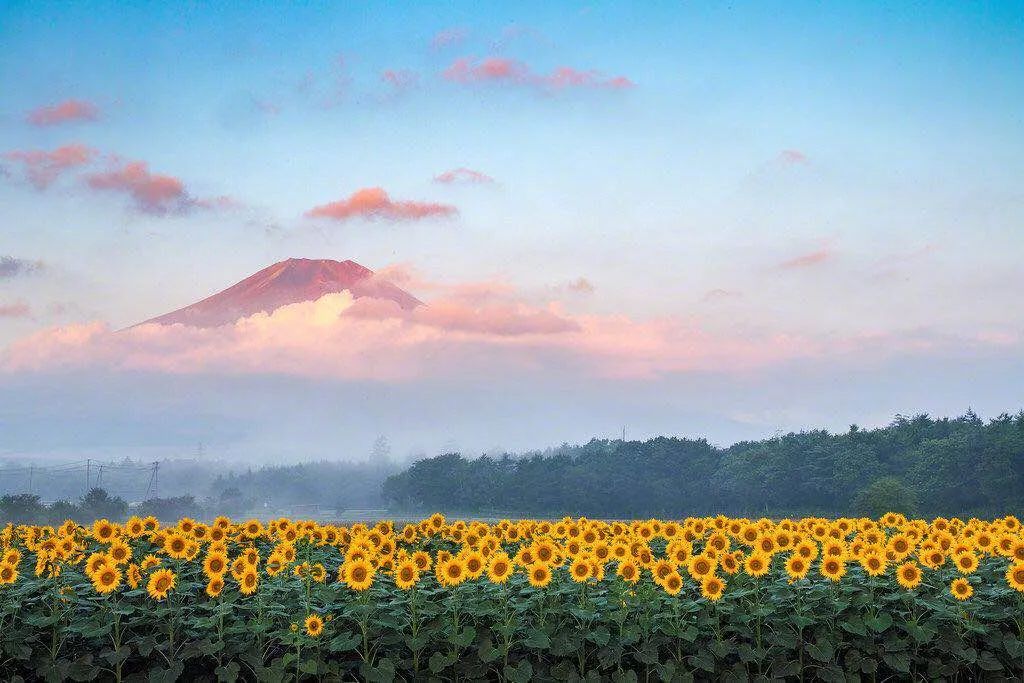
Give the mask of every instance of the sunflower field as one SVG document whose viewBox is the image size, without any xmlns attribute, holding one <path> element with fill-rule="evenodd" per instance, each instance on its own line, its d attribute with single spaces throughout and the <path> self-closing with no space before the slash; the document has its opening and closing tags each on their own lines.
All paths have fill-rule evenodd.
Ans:
<svg viewBox="0 0 1024 683">
<path fill-rule="evenodd" d="M 208 524 L 185 518 L 168 527 L 151 518 L 58 527 L 8 526 L 0 532 L 0 666 L 6 680 L 563 680 L 824 679 L 1024 679 L 1024 532 L 1018 518 L 909 520 L 892 512 L 877 520 L 861 518 L 779 520 L 715 517 L 622 522 L 578 519 L 483 522 L 448 521 L 439 513 L 416 523 L 343 526 L 285 519 L 236 523 L 221 517 Z"/>
</svg>

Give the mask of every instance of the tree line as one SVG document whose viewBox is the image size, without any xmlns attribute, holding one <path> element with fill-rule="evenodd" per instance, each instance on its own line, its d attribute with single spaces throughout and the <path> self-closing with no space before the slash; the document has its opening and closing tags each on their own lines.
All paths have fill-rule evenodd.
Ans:
<svg viewBox="0 0 1024 683">
<path fill-rule="evenodd" d="M 470 458 L 454 452 L 418 461 L 404 471 L 385 480 L 381 492 L 394 508 L 412 511 L 443 510 L 462 512 L 547 516 L 564 514 L 622 518 L 718 514 L 765 516 L 880 514 L 892 510 L 918 515 L 999 515 L 1024 512 L 1024 411 L 1013 416 L 1004 414 L 986 422 L 971 411 L 961 417 L 934 419 L 927 415 L 897 416 L 888 426 L 865 430 L 853 424 L 846 433 L 812 430 L 719 448 L 702 439 L 660 437 L 644 441 L 598 440 L 522 455 Z"/>
</svg>

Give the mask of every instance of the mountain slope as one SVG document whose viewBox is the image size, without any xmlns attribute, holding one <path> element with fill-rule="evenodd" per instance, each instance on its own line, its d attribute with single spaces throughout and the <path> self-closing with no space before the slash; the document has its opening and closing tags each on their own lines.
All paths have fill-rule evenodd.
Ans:
<svg viewBox="0 0 1024 683">
<path fill-rule="evenodd" d="M 260 312 L 270 312 L 284 305 L 315 300 L 326 294 L 348 290 L 355 298 L 366 297 L 393 301 L 406 311 L 423 304 L 418 299 L 390 282 L 374 276 L 373 271 L 351 260 L 342 261 L 292 258 L 272 265 L 220 292 L 191 305 L 146 321 L 142 324 L 152 323 L 168 325 L 178 323 L 196 327 L 213 327 L 232 323 L 241 318 Z"/>
</svg>

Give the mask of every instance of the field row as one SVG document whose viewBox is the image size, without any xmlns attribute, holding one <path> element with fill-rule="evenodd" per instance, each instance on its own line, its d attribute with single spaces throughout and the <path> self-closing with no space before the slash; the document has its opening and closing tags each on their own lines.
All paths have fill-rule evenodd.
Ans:
<svg viewBox="0 0 1024 683">
<path fill-rule="evenodd" d="M 894 513 L 879 519 L 750 520 L 721 517 L 603 523 L 585 519 L 549 521 L 451 522 L 438 515 L 396 529 L 390 522 L 346 526 L 287 520 L 234 522 L 222 517 L 207 525 L 187 518 L 166 527 L 152 518 L 51 527 L 7 526 L 0 534 L 0 665 L 26 676 L 193 678 L 208 670 L 223 679 L 453 677 L 510 679 L 656 676 L 664 679 L 763 675 L 834 678 L 849 670 L 872 675 L 952 676 L 983 671 L 1024 677 L 1024 532 L 1017 518 L 908 520 Z"/>
</svg>

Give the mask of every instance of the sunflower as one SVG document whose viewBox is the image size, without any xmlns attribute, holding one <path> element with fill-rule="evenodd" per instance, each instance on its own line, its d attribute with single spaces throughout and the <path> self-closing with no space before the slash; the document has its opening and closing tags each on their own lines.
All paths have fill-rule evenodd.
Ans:
<svg viewBox="0 0 1024 683">
<path fill-rule="evenodd" d="M 309 574 L 313 581 L 320 583 L 325 583 L 327 574 L 325 567 L 320 563 L 314 563 L 309 569 Z"/>
<path fill-rule="evenodd" d="M 504 584 L 511 575 L 513 570 L 511 558 L 504 552 L 496 552 L 490 559 L 487 570 L 488 579 L 495 584 Z"/>
<path fill-rule="evenodd" d="M 414 586 L 417 582 L 419 577 L 419 571 L 415 563 L 410 560 L 404 560 L 399 564 L 394 573 L 395 585 L 402 590 L 408 590 Z"/>
<path fill-rule="evenodd" d="M 232 575 L 237 581 L 241 581 L 241 578 L 246 571 L 250 569 L 250 565 L 246 561 L 244 556 L 240 556 L 231 562 L 230 570 Z"/>
<path fill-rule="evenodd" d="M 787 573 L 792 580 L 800 579 L 805 577 L 809 571 L 810 565 L 809 561 L 799 554 L 793 552 L 787 560 L 786 565 L 786 569 Z"/>
<path fill-rule="evenodd" d="M 121 582 L 122 578 L 122 573 L 116 566 L 111 564 L 104 567 L 93 575 L 93 585 L 96 591 L 101 594 L 108 594 L 117 589 Z"/>
<path fill-rule="evenodd" d="M 919 557 L 921 563 L 928 567 L 930 569 L 937 569 L 945 563 L 946 558 L 943 552 L 935 547 L 924 552 Z"/>
<path fill-rule="evenodd" d="M 179 533 L 173 532 L 168 534 L 163 544 L 163 548 L 167 555 L 174 559 L 184 559 L 188 556 L 189 543 L 187 538 Z"/>
<path fill-rule="evenodd" d="M 19 573 L 15 564 L 5 562 L 0 564 L 0 585 L 12 584 L 17 580 Z"/>
<path fill-rule="evenodd" d="M 530 585 L 536 588 L 545 587 L 550 583 L 552 574 L 550 568 L 545 563 L 537 562 L 527 568 L 527 574 Z"/>
<path fill-rule="evenodd" d="M 324 621 L 319 615 L 311 614 L 305 620 L 304 625 L 305 631 L 310 637 L 317 638 L 323 633 L 324 625 Z"/>
<path fill-rule="evenodd" d="M 144 571 L 158 567 L 162 563 L 161 559 L 154 555 L 151 554 L 146 556 L 140 566 L 140 569 Z"/>
<path fill-rule="evenodd" d="M 963 577 L 959 577 L 952 582 L 950 588 L 950 593 L 958 600 L 966 600 L 973 595 L 973 588 L 967 579 Z"/>
<path fill-rule="evenodd" d="M 841 541 L 832 540 L 823 544 L 822 553 L 825 557 L 845 558 L 847 551 L 846 547 Z"/>
<path fill-rule="evenodd" d="M 740 551 L 736 551 L 732 553 L 725 553 L 718 559 L 723 572 L 729 575 L 735 575 L 739 570 L 740 566 L 739 559 Z"/>
<path fill-rule="evenodd" d="M 720 599 L 724 593 L 725 587 L 725 582 L 717 576 L 711 575 L 705 577 L 701 582 L 701 593 L 707 600 L 716 601 Z"/>
<path fill-rule="evenodd" d="M 640 570 L 636 563 L 632 560 L 624 560 L 618 564 L 616 574 L 627 583 L 634 584 L 638 582 L 640 578 Z"/>
<path fill-rule="evenodd" d="M 805 560 L 812 561 L 817 558 L 819 552 L 817 544 L 811 541 L 806 540 L 800 542 L 795 546 L 794 551 L 796 554 L 804 558 Z"/>
<path fill-rule="evenodd" d="M 922 579 L 922 573 L 919 567 L 912 562 L 907 562 L 900 565 L 896 571 L 897 580 L 900 586 L 908 590 L 916 588 L 920 583 Z"/>
<path fill-rule="evenodd" d="M 133 563 L 127 567 L 126 578 L 127 582 L 132 590 L 137 589 L 140 583 L 141 583 L 142 577 L 139 566 Z"/>
<path fill-rule="evenodd" d="M 479 578 L 484 572 L 486 568 L 484 557 L 478 552 L 474 551 L 470 551 L 463 556 L 463 561 L 468 578 L 473 579 Z"/>
<path fill-rule="evenodd" d="M 176 575 L 170 569 L 159 569 L 151 575 L 147 584 L 147 591 L 151 598 L 155 600 L 163 600 L 175 586 Z"/>
<path fill-rule="evenodd" d="M 774 535 L 770 534 L 766 534 L 759 537 L 755 543 L 755 549 L 760 552 L 766 555 L 772 555 L 776 550 L 776 544 Z"/>
<path fill-rule="evenodd" d="M 92 534 L 95 539 L 102 543 L 106 543 L 112 540 L 116 532 L 116 528 L 108 519 L 101 519 L 94 522 L 92 526 Z"/>
<path fill-rule="evenodd" d="M 897 534 L 890 538 L 887 544 L 887 548 L 895 553 L 899 558 L 906 557 L 912 549 L 912 545 L 909 537 L 905 534 Z"/>
<path fill-rule="evenodd" d="M 744 563 L 744 571 L 749 575 L 753 577 L 760 577 L 764 575 L 769 571 L 770 565 L 770 561 L 767 554 L 758 551 L 751 554 Z"/>
<path fill-rule="evenodd" d="M 954 561 L 960 574 L 971 574 L 978 568 L 979 561 L 976 555 L 972 552 L 968 551 L 955 556 Z"/>
<path fill-rule="evenodd" d="M 887 567 L 887 562 L 884 556 L 875 553 L 863 554 L 859 559 L 860 564 L 866 573 L 870 576 L 875 577 L 883 575 L 886 571 Z"/>
<path fill-rule="evenodd" d="M 1018 562 L 1007 568 L 1005 576 L 1007 584 L 1012 588 L 1020 592 L 1024 592 L 1024 562 Z"/>
<path fill-rule="evenodd" d="M 128 562 L 132 556 L 132 550 L 130 546 L 119 539 L 112 542 L 108 550 L 108 554 L 115 564 L 119 565 Z"/>
<path fill-rule="evenodd" d="M 86 562 L 85 570 L 85 574 L 91 578 L 94 574 L 98 572 L 108 565 L 112 563 L 108 555 L 104 553 L 97 552 L 90 555 Z"/>
<path fill-rule="evenodd" d="M 660 585 L 667 594 L 674 596 L 679 593 L 683 585 L 683 581 L 682 577 L 678 572 L 674 570 L 662 580 Z"/>
<path fill-rule="evenodd" d="M 208 596 L 212 598 L 216 598 L 221 595 L 225 584 L 223 577 L 219 575 L 211 577 L 206 587 L 205 591 Z"/>
<path fill-rule="evenodd" d="M 693 557 L 689 560 L 687 568 L 692 578 L 696 581 L 701 581 L 706 577 L 714 573 L 717 567 L 716 561 L 704 555 L 698 555 Z"/>
<path fill-rule="evenodd" d="M 343 580 L 346 585 L 353 590 L 362 591 L 367 589 L 372 585 L 374 577 L 375 570 L 372 564 L 364 559 L 344 563 L 342 567 Z"/>
<path fill-rule="evenodd" d="M 212 578 L 224 575 L 228 568 L 228 560 L 227 556 L 219 553 L 208 553 L 203 564 L 203 570 L 208 578 Z"/>
<path fill-rule="evenodd" d="M 1015 562 L 1024 562 L 1024 539 L 1019 539 L 1012 544 L 1009 555 Z"/>
<path fill-rule="evenodd" d="M 670 574 L 675 571 L 675 567 L 668 561 L 664 559 L 658 559 L 651 568 L 651 572 L 655 582 L 659 583 Z"/>
<path fill-rule="evenodd" d="M 826 556 L 821 560 L 820 567 L 820 571 L 823 576 L 834 582 L 838 582 L 846 572 L 846 567 L 844 561 L 837 557 Z"/>
<path fill-rule="evenodd" d="M 430 554 L 424 551 L 416 551 L 412 556 L 412 560 L 417 566 L 418 570 L 422 572 L 430 569 L 432 562 Z"/>
<path fill-rule="evenodd" d="M 248 567 L 242 574 L 238 580 L 240 592 L 244 595 L 251 595 L 255 593 L 258 588 L 259 582 L 259 577 L 257 571 L 254 567 Z"/>
<path fill-rule="evenodd" d="M 573 581 L 577 583 L 585 583 L 591 576 L 592 570 L 591 563 L 584 557 L 576 557 L 572 562 L 570 566 L 570 575 Z"/>
</svg>

